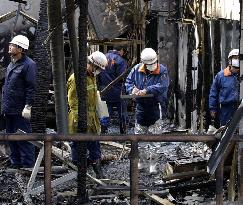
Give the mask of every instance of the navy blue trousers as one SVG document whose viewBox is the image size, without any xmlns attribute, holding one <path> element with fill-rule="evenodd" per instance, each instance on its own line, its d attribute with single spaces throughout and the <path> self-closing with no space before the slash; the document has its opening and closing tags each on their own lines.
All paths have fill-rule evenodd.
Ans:
<svg viewBox="0 0 243 205">
<path fill-rule="evenodd" d="M 87 148 L 89 152 L 88 158 L 92 161 L 95 161 L 101 159 L 101 154 L 100 143 L 97 141 L 88 141 L 87 144 Z M 72 142 L 71 144 L 71 148 L 72 160 L 73 162 L 77 162 L 78 160 L 77 148 L 77 144 L 76 142 Z"/>
<path fill-rule="evenodd" d="M 14 165 L 19 165 L 22 167 L 33 167 L 35 163 L 35 146 L 29 142 L 25 141 L 9 141 L 10 150 L 11 152 L 10 156 L 11 162 Z M 20 115 L 5 115 L 6 121 L 6 133 L 16 133 L 18 129 L 19 129 L 27 133 L 31 133 L 32 132 L 31 128 L 30 121 L 24 118 Z"/>
<path fill-rule="evenodd" d="M 222 126 L 226 125 L 227 122 L 232 118 L 234 113 L 237 109 L 237 103 L 229 103 L 225 104 L 221 104 L 219 119 L 220 119 L 220 126 Z"/>
<path fill-rule="evenodd" d="M 101 119 L 100 120 L 101 125 L 108 126 L 110 123 L 110 117 L 111 119 L 114 113 L 114 112 L 113 108 L 115 107 L 117 109 L 119 117 L 119 121 L 120 131 L 121 134 L 124 134 L 126 130 L 125 129 L 126 122 L 128 118 L 127 115 L 127 107 L 126 102 L 123 101 L 113 102 L 106 101 L 107 106 L 109 114 L 109 118 L 105 118 Z"/>
</svg>

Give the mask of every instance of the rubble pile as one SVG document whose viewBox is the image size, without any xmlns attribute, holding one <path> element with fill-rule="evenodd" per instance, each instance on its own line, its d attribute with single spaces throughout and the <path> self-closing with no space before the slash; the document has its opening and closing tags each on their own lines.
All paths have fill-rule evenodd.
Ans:
<svg viewBox="0 0 243 205">
<path fill-rule="evenodd" d="M 200 204 L 206 200 L 206 196 L 210 201 L 214 196 L 214 190 L 212 190 L 209 195 L 203 195 L 199 185 L 206 184 L 208 179 L 204 174 L 202 179 L 195 177 L 176 178 L 178 172 L 183 175 L 184 171 L 194 171 L 203 167 L 206 164 L 202 164 L 209 158 L 210 151 L 205 144 L 201 143 L 146 142 L 139 143 L 139 147 L 144 149 L 144 165 L 139 174 L 140 193 L 139 200 L 141 205 L 152 204 L 162 199 L 175 204 Z M 106 185 L 97 184 L 92 179 L 95 175 L 92 168 L 88 166 L 88 173 L 92 176 L 88 178 L 87 185 L 90 201 L 94 204 L 105 204 L 103 205 L 114 204 L 122 205 L 129 204 L 130 199 L 129 196 L 130 192 L 129 184 L 130 162 L 129 158 L 130 148 L 130 142 L 117 143 L 113 142 L 101 142 L 103 158 L 102 165 L 105 178 L 100 181 Z M 28 198 L 22 195 L 30 177 L 31 172 L 24 170 L 10 170 L 5 162 L 7 158 L 0 158 L 0 189 L 1 191 L 0 202 L 7 204 L 24 204 Z M 53 204 L 75 204 L 76 188 L 78 187 L 75 178 L 52 189 L 53 200 Z M 44 193 L 29 196 L 29 204 L 44 204 Z M 43 172 L 39 172 L 33 187 L 42 186 L 44 178 Z M 72 172 L 72 170 L 64 173 L 60 172 L 52 172 L 52 180 Z M 109 129 L 109 133 L 119 133 L 119 127 L 115 122 Z M 54 157 L 53 158 L 52 166 L 59 166 L 63 163 Z M 176 129 L 174 125 L 167 125 L 167 130 L 170 128 Z M 128 133 L 133 133 L 133 128 L 129 126 Z M 214 189 L 214 182 L 210 182 L 213 189 Z M 46 131 L 53 133 L 54 131 L 50 129 Z M 178 189 L 180 183 L 182 189 Z M 202 170 L 198 170 L 200 174 Z M 190 187 L 194 187 L 191 191 Z"/>
</svg>

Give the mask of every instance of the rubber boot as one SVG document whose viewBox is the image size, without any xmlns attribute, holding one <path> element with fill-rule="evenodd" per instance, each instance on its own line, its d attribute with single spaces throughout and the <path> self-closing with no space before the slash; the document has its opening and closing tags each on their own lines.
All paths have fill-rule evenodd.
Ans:
<svg viewBox="0 0 243 205">
<path fill-rule="evenodd" d="M 120 122 L 119 126 L 120 128 L 120 134 L 125 134 L 126 132 L 126 125 L 125 124 Z"/>
<path fill-rule="evenodd" d="M 99 179 L 103 179 L 104 177 L 101 166 L 101 164 L 100 160 L 95 161 L 97 162 L 92 163 L 92 166 L 94 171 L 96 175 L 96 178 Z"/>
<path fill-rule="evenodd" d="M 101 134 L 105 134 L 108 133 L 108 127 L 103 125 L 101 125 Z"/>
</svg>

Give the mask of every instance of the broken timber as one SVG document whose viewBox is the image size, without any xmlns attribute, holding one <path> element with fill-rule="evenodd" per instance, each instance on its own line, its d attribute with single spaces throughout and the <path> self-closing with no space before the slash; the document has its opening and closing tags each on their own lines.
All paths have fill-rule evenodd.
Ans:
<svg viewBox="0 0 243 205">
<path fill-rule="evenodd" d="M 239 107 L 238 108 L 234 114 L 233 117 L 230 122 L 229 125 L 219 141 L 216 146 L 214 151 L 209 159 L 207 167 L 207 172 L 212 175 L 215 171 L 218 165 L 219 165 L 228 146 L 230 141 L 233 137 L 233 136 L 238 124 L 242 117 L 243 113 L 243 100 L 242 100 Z"/>
<path fill-rule="evenodd" d="M 204 176 L 209 176 L 209 175 L 206 170 L 197 170 L 195 171 L 190 171 L 178 173 L 172 174 L 168 176 L 163 177 L 163 180 L 168 181 L 175 179 L 182 179 L 195 177 Z"/>
<path fill-rule="evenodd" d="M 26 191 L 23 195 L 27 203 L 28 200 L 29 202 L 30 197 L 28 196 L 39 194 L 44 191 L 45 188 L 44 185 L 39 186 L 35 188 L 33 188 L 33 187 L 40 165 L 42 159 L 44 154 L 44 144 L 43 142 L 35 141 L 36 142 L 31 142 L 36 146 L 41 148 L 41 149 L 38 156 L 29 181 L 27 187 Z M 53 154 L 63 162 L 75 170 L 76 171 L 74 171 L 54 180 L 51 183 L 51 188 L 55 187 L 73 179 L 77 177 L 77 168 L 71 161 L 67 160 L 68 156 L 70 155 L 69 153 L 54 146 L 52 146 L 52 154 Z M 157 194 L 161 194 L 161 191 L 156 193 L 154 193 L 150 191 L 144 191 L 141 191 L 141 194 L 160 204 L 165 205 L 173 205 L 173 203 L 172 203 L 167 199 L 162 198 L 156 195 Z M 108 185 L 104 182 L 111 182 L 119 184 L 125 185 L 127 190 L 130 189 L 130 183 L 126 182 L 127 181 L 111 180 L 100 180 L 93 177 L 87 173 L 87 177 L 93 181 L 97 184 L 104 187 Z M 115 145 L 118 146 L 118 143 Z M 130 148 L 125 148 L 128 149 Z M 114 192 L 114 187 L 113 190 Z"/>
</svg>

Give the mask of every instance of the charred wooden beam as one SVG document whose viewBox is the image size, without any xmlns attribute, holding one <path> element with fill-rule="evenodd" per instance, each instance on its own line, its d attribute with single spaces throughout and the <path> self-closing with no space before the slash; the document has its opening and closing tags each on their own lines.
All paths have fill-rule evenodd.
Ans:
<svg viewBox="0 0 243 205">
<path fill-rule="evenodd" d="M 131 204 L 138 204 L 138 196 L 139 182 L 138 178 L 139 174 L 138 167 L 138 142 L 132 142 L 131 144 L 130 161 L 130 182 L 131 186 L 130 189 L 131 197 L 131 201 L 130 199 Z"/>
<path fill-rule="evenodd" d="M 175 179 L 183 179 L 195 177 L 208 176 L 210 175 L 205 171 L 207 170 L 198 170 L 196 171 L 190 171 L 178 173 L 172 174 L 168 176 L 163 177 L 163 180 L 168 181 Z"/>
<path fill-rule="evenodd" d="M 20 14 L 26 18 L 26 19 L 35 24 L 39 23 L 38 22 L 38 20 L 34 18 L 22 11 L 20 11 Z"/>
<path fill-rule="evenodd" d="M 47 205 L 51 205 L 52 203 L 52 197 L 51 180 L 51 161 L 52 146 L 52 142 L 45 142 L 44 146 L 44 150 L 45 166 L 44 172 L 45 174 L 44 186 L 46 191 L 45 192 L 45 204 Z"/>
<path fill-rule="evenodd" d="M 27 4 L 27 1 L 23 0 L 10 0 L 8 1 L 12 1 L 20 3 Z"/>
<path fill-rule="evenodd" d="M 53 173 L 58 174 L 68 172 L 69 169 L 67 167 L 61 166 L 52 166 L 51 169 Z M 33 170 L 33 168 L 21 168 L 21 170 L 29 172 L 32 172 Z M 39 167 L 38 169 L 38 173 L 43 173 L 44 171 L 44 167 Z"/>
<path fill-rule="evenodd" d="M 172 203 L 167 199 L 165 199 L 153 194 L 150 194 L 146 193 L 145 196 L 149 198 L 153 201 L 161 205 L 174 205 L 174 203 Z"/>
<path fill-rule="evenodd" d="M 123 145 L 119 143 L 113 142 L 101 142 L 101 144 L 112 146 L 113 146 L 120 149 L 126 149 L 124 150 L 130 151 L 130 148 Z"/>
<path fill-rule="evenodd" d="M 48 135 L 44 134 L 38 134 L 34 133 L 36 134 L 23 134 L 19 135 L 15 134 L 1 134 L 0 137 L 0 141 L 17 141 L 21 140 L 34 141 L 139 141 L 152 142 L 150 141 L 157 142 L 199 142 L 216 141 L 216 139 L 214 135 L 203 135 L 181 134 L 172 134 L 150 135 L 134 135 L 136 134 L 130 135 L 98 135 L 84 134 L 80 133 L 75 135 L 66 135 L 52 134 Z M 236 139 L 239 141 L 243 141 L 243 137 L 241 134 L 240 136 L 236 135 Z"/>
<path fill-rule="evenodd" d="M 224 167 L 223 169 L 224 161 L 221 161 L 216 170 L 216 197 L 216 205 L 223 205 L 223 173 Z"/>
<path fill-rule="evenodd" d="M 158 190 L 164 189 L 166 188 L 172 191 L 185 190 L 191 190 L 193 189 L 211 186 L 215 186 L 216 179 L 211 179 L 204 177 L 201 178 L 195 178 L 192 180 L 180 180 L 157 185 L 156 187 L 158 186 Z"/>
<path fill-rule="evenodd" d="M 221 161 L 230 143 L 229 143 L 232 138 L 233 138 L 235 130 L 236 130 L 239 123 L 242 117 L 243 111 L 243 101 L 241 101 L 241 103 L 239 107 L 234 114 L 232 119 L 231 119 L 230 123 L 227 128 L 225 132 L 220 139 L 215 147 L 215 149 L 208 161 L 207 171 L 211 174 L 213 174 L 216 169 L 218 165 Z M 227 157 L 226 155 L 225 157 Z"/>
<path fill-rule="evenodd" d="M 4 23 L 3 22 L 8 20 L 12 18 L 16 15 L 16 9 L 15 11 L 9 12 L 5 14 L 0 16 L 0 23 Z"/>
</svg>

